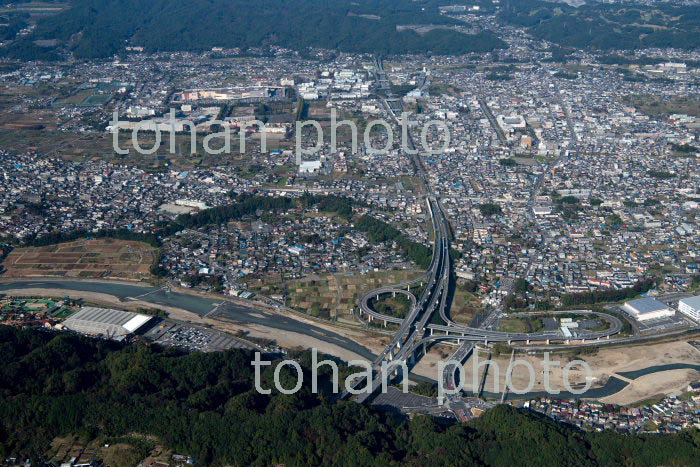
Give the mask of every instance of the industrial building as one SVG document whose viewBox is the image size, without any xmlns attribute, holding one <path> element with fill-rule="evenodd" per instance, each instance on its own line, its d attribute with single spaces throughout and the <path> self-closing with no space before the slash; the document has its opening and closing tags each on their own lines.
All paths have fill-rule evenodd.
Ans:
<svg viewBox="0 0 700 467">
<path fill-rule="evenodd" d="M 85 307 L 67 319 L 63 324 L 65 328 L 85 334 L 97 336 L 103 336 L 114 339 L 122 339 L 128 335 L 134 333 L 143 327 L 152 317 L 147 315 L 117 310 L 92 307 Z"/>
<path fill-rule="evenodd" d="M 299 174 L 314 174 L 320 171 L 322 167 L 322 161 L 302 161 L 299 167 Z"/>
<path fill-rule="evenodd" d="M 680 312 L 697 322 L 700 322 L 700 296 L 694 296 L 696 297 L 691 297 L 680 300 L 678 308 Z"/>
<path fill-rule="evenodd" d="M 652 298 L 648 297 L 629 301 L 623 307 L 624 310 L 634 318 L 639 321 L 643 321 L 662 318 L 671 317 L 675 315 L 675 311 L 666 305 Z"/>
</svg>

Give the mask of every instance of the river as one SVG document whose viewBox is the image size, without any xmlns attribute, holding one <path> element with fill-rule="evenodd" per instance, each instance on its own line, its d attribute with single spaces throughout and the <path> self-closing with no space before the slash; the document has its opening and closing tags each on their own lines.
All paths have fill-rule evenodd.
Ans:
<svg viewBox="0 0 700 467">
<path fill-rule="evenodd" d="M 21 279 L 10 282 L 0 282 L 0 292 L 15 289 L 25 289 L 38 288 L 101 293 L 115 296 L 123 300 L 133 298 L 153 304 L 174 307 L 195 313 L 200 316 L 204 316 L 225 300 L 222 296 L 220 300 L 175 292 L 167 292 L 161 287 L 110 282 L 59 280 L 28 280 Z M 331 331 L 278 314 L 262 313 L 258 310 L 227 302 L 225 306 L 218 308 L 217 313 L 235 322 L 256 324 L 285 331 L 306 335 L 355 353 L 368 360 L 372 360 L 376 357 L 366 348 L 350 339 Z"/>
</svg>

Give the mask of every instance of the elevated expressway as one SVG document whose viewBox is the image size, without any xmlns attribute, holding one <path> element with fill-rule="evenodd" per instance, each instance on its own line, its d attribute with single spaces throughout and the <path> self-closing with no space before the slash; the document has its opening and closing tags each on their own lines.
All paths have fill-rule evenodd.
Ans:
<svg viewBox="0 0 700 467">
<path fill-rule="evenodd" d="M 363 295 L 360 300 L 360 316 L 370 322 L 375 321 L 400 325 L 391 342 L 373 363 L 373 370 L 376 374 L 371 384 L 372 392 L 377 390 L 382 382 L 381 365 L 393 361 L 411 365 L 426 352 L 428 347 L 437 342 L 449 342 L 461 345 L 449 360 L 461 364 L 474 349 L 476 344 L 486 344 L 496 342 L 534 344 L 560 342 L 568 344 L 575 340 L 583 343 L 605 339 L 620 332 L 622 328 L 622 322 L 612 315 L 584 310 L 554 312 L 550 313 L 589 315 L 608 322 L 608 328 L 602 331 L 581 331 L 574 337 L 566 337 L 558 329 L 533 333 L 510 333 L 468 326 L 452 321 L 449 316 L 448 299 L 451 276 L 451 262 L 446 220 L 438 201 L 432 197 L 428 197 L 428 208 L 434 225 L 435 239 L 432 262 L 427 272 L 417 279 L 392 286 L 378 288 Z M 409 312 L 405 319 L 380 313 L 372 307 L 373 300 L 381 298 L 384 294 L 405 294 L 410 300 Z M 444 374 L 444 387 L 455 387 L 456 364 L 450 364 Z M 428 278 L 419 298 L 409 291 L 410 286 Z M 430 323 L 431 318 L 437 314 L 445 324 Z M 371 395 L 363 392 L 356 400 L 362 402 Z"/>
<path fill-rule="evenodd" d="M 567 338 L 557 330 L 534 333 L 506 333 L 485 328 L 495 321 L 503 309 L 502 303 L 494 308 L 480 328 L 470 327 L 452 321 L 449 316 L 451 276 L 451 264 L 448 223 L 438 199 L 428 189 L 427 204 L 433 227 L 434 237 L 433 255 L 430 266 L 425 274 L 411 281 L 369 291 L 360 298 L 360 318 L 365 317 L 369 321 L 379 320 L 385 325 L 391 323 L 400 326 L 391 342 L 372 364 L 372 378 L 369 391 L 358 394 L 355 400 L 360 403 L 366 400 L 382 385 L 384 377 L 382 369 L 391 363 L 410 366 L 427 351 L 427 347 L 435 342 L 448 341 L 461 345 L 450 359 L 461 364 L 474 349 L 475 344 L 499 342 L 548 343 L 555 341 L 570 342 L 571 338 Z M 372 308 L 372 299 L 379 299 L 382 295 L 401 293 L 409 297 L 411 306 L 405 319 L 381 314 Z M 594 315 L 607 321 L 610 327 L 603 331 L 582 331 L 575 339 L 584 341 L 605 339 L 620 332 L 622 324 L 618 319 L 610 315 L 585 311 L 577 313 Z M 390 97 L 383 102 L 387 110 L 398 122 L 397 113 L 400 109 L 400 101 L 393 100 L 381 62 L 377 60 L 376 78 L 379 89 L 384 90 Z M 444 371 L 449 384 L 454 386 L 456 365 Z M 415 157 L 415 166 L 421 179 L 427 180 L 420 158 Z M 410 286 L 420 282 L 424 285 L 419 298 L 410 292 Z M 364 380 L 355 382 L 354 388 L 363 387 L 368 383 Z M 444 324 L 433 323 L 433 316 L 439 316 Z M 415 149 L 410 133 L 408 144 Z"/>
</svg>

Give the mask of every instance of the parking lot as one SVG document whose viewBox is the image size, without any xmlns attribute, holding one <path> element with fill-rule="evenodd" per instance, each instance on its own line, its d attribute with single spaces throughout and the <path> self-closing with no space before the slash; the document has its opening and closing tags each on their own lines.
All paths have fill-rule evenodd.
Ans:
<svg viewBox="0 0 700 467">
<path fill-rule="evenodd" d="M 637 321 L 636 323 L 641 333 L 659 332 L 694 325 L 689 320 L 677 311 L 674 316 L 663 318 L 644 321 Z"/>
<path fill-rule="evenodd" d="M 236 348 L 243 349 L 258 350 L 258 348 L 253 344 L 225 333 L 201 327 L 194 326 L 177 322 L 167 319 L 162 319 L 143 335 L 147 339 L 165 345 L 178 347 L 188 350 L 194 350 L 208 352 L 221 351 Z"/>
</svg>

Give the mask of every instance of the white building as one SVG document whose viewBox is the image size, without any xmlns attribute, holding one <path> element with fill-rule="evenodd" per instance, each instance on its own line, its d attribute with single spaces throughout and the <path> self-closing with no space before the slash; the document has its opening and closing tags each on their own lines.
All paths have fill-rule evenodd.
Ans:
<svg viewBox="0 0 700 467">
<path fill-rule="evenodd" d="M 175 205 L 199 209 L 200 210 L 205 210 L 209 208 L 210 207 L 206 205 L 206 203 L 200 201 L 188 199 L 179 199 L 175 201 Z"/>
<path fill-rule="evenodd" d="M 147 315 L 110 309 L 105 309 L 93 307 L 84 307 L 68 319 L 62 324 L 68 329 L 85 334 L 99 336 L 103 336 L 115 339 L 119 339 L 124 337 L 137 331 L 153 318 Z"/>
<path fill-rule="evenodd" d="M 322 161 L 302 161 L 299 167 L 299 174 L 312 174 L 317 172 L 321 170 L 322 165 Z"/>
<path fill-rule="evenodd" d="M 674 316 L 675 312 L 668 306 L 652 298 L 648 297 L 629 301 L 622 308 L 635 319 L 639 321 L 644 321 Z"/>
<path fill-rule="evenodd" d="M 700 322 L 700 296 L 694 296 L 696 297 L 691 297 L 680 300 L 678 309 L 682 313 L 695 321 Z"/>
</svg>

